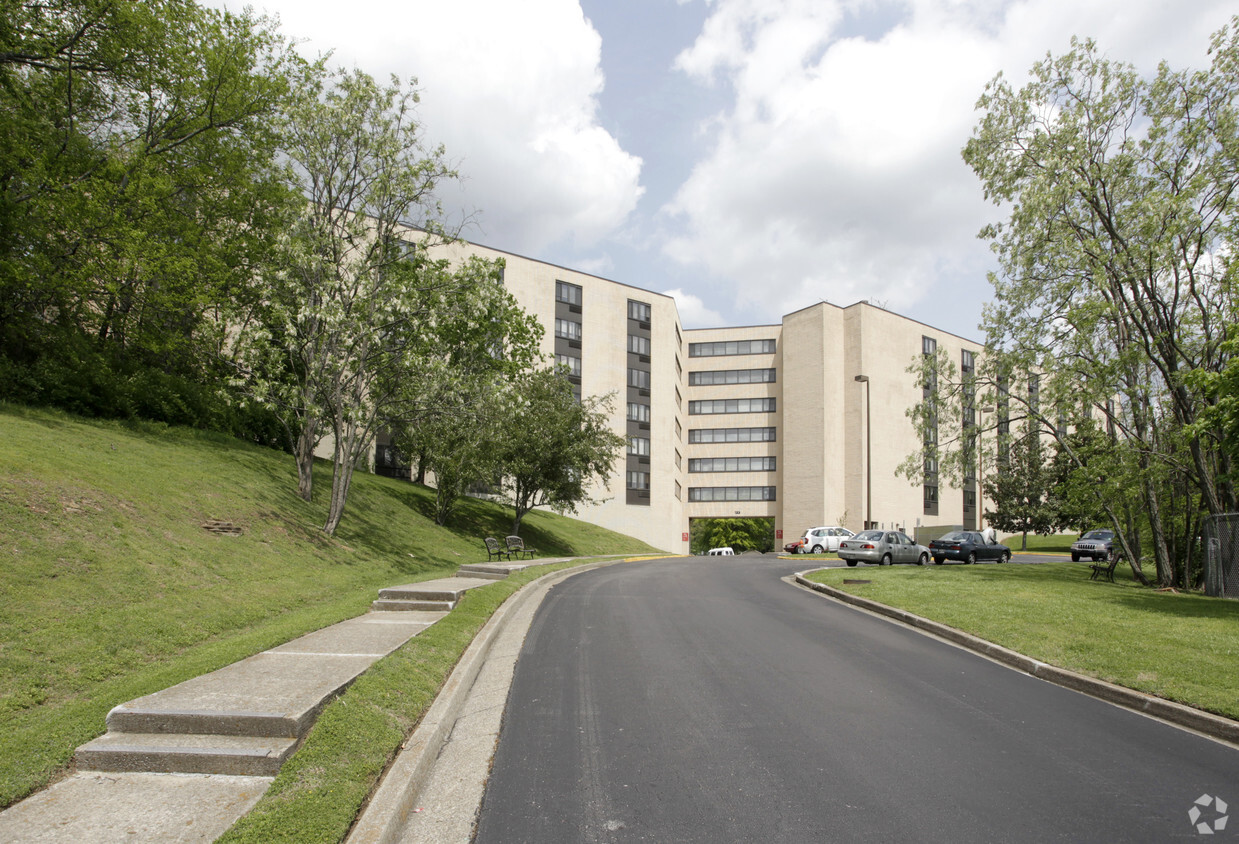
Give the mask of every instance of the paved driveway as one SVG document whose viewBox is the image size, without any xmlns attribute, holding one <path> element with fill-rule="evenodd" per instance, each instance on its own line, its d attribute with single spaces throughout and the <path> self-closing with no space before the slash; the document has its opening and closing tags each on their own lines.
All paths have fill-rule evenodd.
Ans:
<svg viewBox="0 0 1239 844">
<path fill-rule="evenodd" d="M 600 569 L 557 585 L 541 608 L 524 643 L 475 840 L 485 842 L 1030 841 L 1134 841 L 1199 840 L 1187 812 L 1201 795 L 1217 796 L 1239 808 L 1239 751 L 1021 674 L 916 632 L 789 586 L 778 578 L 804 566 L 802 561 L 741 557 L 658 561 Z"/>
</svg>

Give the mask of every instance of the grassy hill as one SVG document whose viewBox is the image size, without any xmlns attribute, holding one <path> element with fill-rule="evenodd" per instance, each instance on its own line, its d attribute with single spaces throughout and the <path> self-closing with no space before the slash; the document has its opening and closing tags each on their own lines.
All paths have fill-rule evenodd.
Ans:
<svg viewBox="0 0 1239 844">
<path fill-rule="evenodd" d="M 489 502 L 466 500 L 451 524 L 440 528 L 431 519 L 433 491 L 405 482 L 368 475 L 355 476 L 345 517 L 334 538 L 322 534 L 331 471 L 325 464 L 317 470 L 315 502 L 297 498 L 295 469 L 289 456 L 210 434 L 180 429 L 82 420 L 58 413 L 0 406 L 0 719 L 0 808 L 46 783 L 67 764 L 75 748 L 104 730 L 104 716 L 114 705 L 215 669 L 323 626 L 363 613 L 380 587 L 447 575 L 460 563 L 486 560 L 481 536 L 508 534 L 513 512 Z M 521 531 L 528 544 L 549 555 L 631 554 L 653 551 L 641 542 L 573 519 L 536 511 L 525 518 Z M 212 534 L 202 526 L 211 519 L 229 521 L 244 531 L 240 537 Z"/>
</svg>

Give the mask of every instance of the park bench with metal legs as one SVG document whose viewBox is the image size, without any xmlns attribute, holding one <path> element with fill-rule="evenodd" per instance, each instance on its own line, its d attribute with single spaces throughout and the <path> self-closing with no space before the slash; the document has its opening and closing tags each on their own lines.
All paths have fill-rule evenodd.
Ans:
<svg viewBox="0 0 1239 844">
<path fill-rule="evenodd" d="M 522 554 L 526 555 L 525 559 L 532 559 L 536 553 L 535 549 L 525 547 L 522 539 L 518 536 L 507 536 L 505 540 L 506 547 L 510 560 L 514 554 L 516 559 L 520 559 Z"/>
<path fill-rule="evenodd" d="M 1114 583 L 1114 572 L 1120 558 L 1119 554 L 1112 551 L 1108 558 L 1093 562 L 1090 566 L 1092 572 L 1090 576 L 1090 580 L 1097 580 L 1103 577 L 1110 582 Z"/>
<path fill-rule="evenodd" d="M 484 540 L 488 555 L 488 562 L 503 559 L 512 559 L 508 550 L 501 546 L 497 539 L 487 536 Z"/>
</svg>

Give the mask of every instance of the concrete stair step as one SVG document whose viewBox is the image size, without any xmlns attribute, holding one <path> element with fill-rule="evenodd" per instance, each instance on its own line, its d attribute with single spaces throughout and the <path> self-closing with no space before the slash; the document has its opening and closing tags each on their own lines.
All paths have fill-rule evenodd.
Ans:
<svg viewBox="0 0 1239 844">
<path fill-rule="evenodd" d="M 489 580 L 502 580 L 509 576 L 509 572 L 491 572 L 467 569 L 462 566 L 457 572 L 457 576 L 475 578 Z"/>
<path fill-rule="evenodd" d="M 526 563 L 477 563 L 460 565 L 458 576 L 503 579 L 512 573 L 520 571 L 528 567 Z"/>
<path fill-rule="evenodd" d="M 492 580 L 474 577 L 450 577 L 399 586 L 384 588 L 379 591 L 379 598 L 383 600 L 457 602 L 464 593 L 470 589 L 491 584 Z"/>
<path fill-rule="evenodd" d="M 274 776 L 298 744 L 298 739 L 288 738 L 186 734 L 110 732 L 76 749 L 76 762 L 79 769 L 118 772 L 189 773 L 241 776 Z"/>
<path fill-rule="evenodd" d="M 107 728 L 114 732 L 299 737 L 307 731 L 323 707 L 375 661 L 399 644 L 373 642 L 374 634 L 387 632 L 406 638 L 414 631 L 425 627 L 424 623 L 409 623 L 404 630 L 385 631 L 380 624 L 371 624 L 364 634 L 369 640 L 356 643 L 357 651 L 342 653 L 291 649 L 313 646 L 314 639 L 297 640 L 282 650 L 262 653 L 212 672 L 115 707 L 107 716 Z"/>
<path fill-rule="evenodd" d="M 321 707 L 314 707 L 311 713 L 305 713 L 306 717 L 284 713 L 232 711 L 166 710 L 151 708 L 129 708 L 129 703 L 116 707 L 107 715 L 106 724 L 110 732 L 126 734 L 157 734 L 174 736 L 193 735 L 206 735 L 257 738 L 297 738 L 304 733 Z"/>
<path fill-rule="evenodd" d="M 395 611 L 399 612 L 416 611 L 437 611 L 446 612 L 451 610 L 455 605 L 455 601 L 417 600 L 408 600 L 381 598 L 372 602 L 371 610 L 375 612 L 388 612 Z"/>
</svg>

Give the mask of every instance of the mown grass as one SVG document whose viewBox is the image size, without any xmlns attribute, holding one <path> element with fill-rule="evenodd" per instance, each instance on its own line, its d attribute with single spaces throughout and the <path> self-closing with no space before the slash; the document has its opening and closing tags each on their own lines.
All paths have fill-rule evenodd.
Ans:
<svg viewBox="0 0 1239 844">
<path fill-rule="evenodd" d="M 1098 678 L 1239 720 L 1239 602 L 1149 589 L 1116 572 L 1116 583 L 1090 581 L 1088 565 L 1057 563 L 1032 566 L 1006 565 L 865 568 L 863 584 L 844 584 L 842 580 L 857 578 L 857 570 L 821 570 L 808 575 L 811 579 L 960 629 L 1040 660 Z"/>
<path fill-rule="evenodd" d="M 376 664 L 326 708 L 302 744 L 255 807 L 218 840 L 219 844 L 264 844 L 281 841 L 313 844 L 343 840 L 372 789 L 412 728 L 419 721 L 465 650 L 498 607 L 524 584 L 549 572 L 581 564 L 577 562 L 533 567 L 494 584 L 469 591 L 449 615 Z"/>
<path fill-rule="evenodd" d="M 211 434 L 163 427 L 88 421 L 57 413 L 0 406 L 0 675 L 0 808 L 46 784 L 68 765 L 75 748 L 104 731 L 104 716 L 112 706 L 223 666 L 310 631 L 365 612 L 378 588 L 442 576 L 461 563 L 485 560 L 481 536 L 510 533 L 511 509 L 467 499 L 450 525 L 439 527 L 432 522 L 433 492 L 409 483 L 368 475 L 356 475 L 344 519 L 334 538 L 321 533 L 331 473 L 320 465 L 314 503 L 302 502 L 295 493 L 295 470 L 289 456 Z M 520 531 L 528 544 L 550 556 L 650 552 L 644 544 L 582 522 L 546 513 L 530 513 Z M 241 537 L 218 536 L 201 527 L 208 518 L 230 521 L 244 530 Z"/>
<path fill-rule="evenodd" d="M 1071 544 L 1078 538 L 1079 534 L 1060 534 L 1043 536 L 1030 534 L 1027 537 L 1027 553 L 1069 553 Z M 999 541 L 1007 545 L 1015 552 L 1020 552 L 1023 538 L 1021 534 L 1000 536 Z"/>
</svg>

